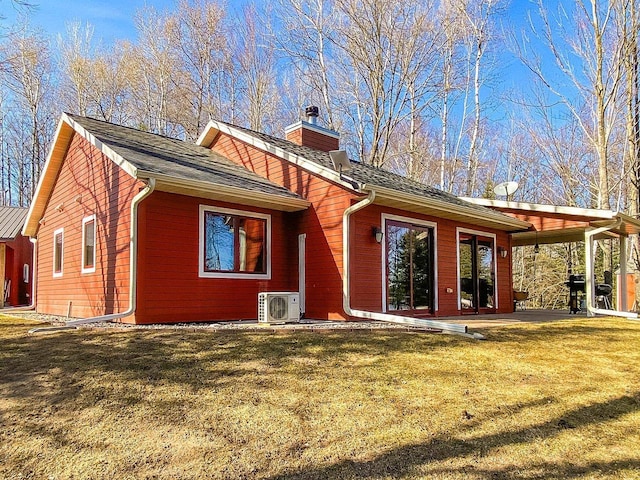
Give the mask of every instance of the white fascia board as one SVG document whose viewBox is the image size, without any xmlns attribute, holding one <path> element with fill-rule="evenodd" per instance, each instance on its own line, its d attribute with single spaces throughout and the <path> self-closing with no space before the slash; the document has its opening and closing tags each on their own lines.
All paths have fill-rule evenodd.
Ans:
<svg viewBox="0 0 640 480">
<path fill-rule="evenodd" d="M 65 113 L 63 113 L 57 127 L 53 142 L 45 163 L 21 233 L 26 236 L 34 236 L 37 231 L 37 226 L 46 207 L 46 204 L 42 204 L 41 196 L 46 195 L 47 199 L 52 191 L 44 192 L 43 190 L 46 179 L 50 176 L 55 174 L 57 176 L 59 170 L 55 172 L 51 171 L 54 155 L 59 154 L 62 150 L 66 151 L 73 137 L 72 133 L 67 138 L 62 135 L 65 124 L 89 142 L 92 145 L 134 178 L 137 178 L 137 172 L 135 168 L 121 156 L 100 141 Z M 40 216 L 36 221 L 33 215 Z M 65 142 L 65 146 L 60 144 L 61 140 Z M 58 166 L 58 170 L 62 163 L 61 161 Z"/>
<path fill-rule="evenodd" d="M 51 146 L 41 173 L 37 186 L 21 231 L 22 235 L 31 237 L 35 236 L 37 230 L 37 226 L 42 216 L 43 211 L 36 213 L 35 209 L 37 208 L 38 203 L 37 201 L 43 193 L 42 190 L 44 181 L 49 171 L 54 151 L 58 150 L 62 130 L 65 124 L 70 126 L 67 115 L 64 113 L 59 121 L 53 138 L 55 139 Z M 37 214 L 40 218 L 36 220 L 35 226 L 31 226 L 30 224 L 33 220 L 33 216 Z M 68 146 L 70 140 L 69 138 L 66 142 L 65 151 Z M 47 193 L 47 197 L 50 193 L 50 192 Z"/>
<path fill-rule="evenodd" d="M 102 153 L 115 163 L 132 177 L 134 178 L 138 178 L 137 173 L 137 169 L 109 147 L 96 138 L 95 136 L 85 129 L 79 124 L 67 116 L 67 120 L 77 133 L 79 134 Z"/>
<path fill-rule="evenodd" d="M 352 184 L 344 180 L 337 171 L 323 166 L 315 162 L 310 161 L 301 156 L 296 155 L 228 125 L 211 120 L 197 142 L 198 145 L 210 147 L 206 143 L 212 139 L 210 131 L 222 132 L 259 149 L 275 155 L 312 173 L 319 175 L 328 180 L 340 185 L 350 191 L 359 192 Z"/>
<path fill-rule="evenodd" d="M 527 230 L 531 225 L 530 223 L 492 210 L 481 211 L 473 207 L 473 205 L 466 206 L 454 204 L 427 197 L 424 197 L 374 185 L 365 184 L 362 189 L 369 190 L 375 190 L 380 196 L 387 197 L 441 211 L 455 212 L 463 216 L 468 217 L 471 224 L 476 219 L 480 218 L 489 222 L 518 230 Z"/>
<path fill-rule="evenodd" d="M 559 206 L 544 204 L 540 204 L 521 202 L 506 201 L 466 197 L 461 198 L 470 203 L 483 206 L 497 208 L 515 209 L 532 212 L 592 217 L 609 220 L 615 217 L 616 213 L 610 210 L 593 209 L 565 206 Z"/>
<path fill-rule="evenodd" d="M 297 210 L 303 210 L 309 207 L 310 203 L 306 200 L 301 198 L 289 197 L 260 192 L 249 191 L 243 188 L 209 183 L 202 181 L 182 179 L 167 175 L 142 171 L 138 171 L 139 178 L 142 179 L 152 177 L 156 179 L 157 183 L 156 190 L 161 190 L 163 184 L 221 194 L 232 197 L 236 197 L 240 200 L 251 200 L 263 202 L 268 205 L 268 209 L 284 210 L 281 208 L 273 208 L 277 206 L 291 207 Z"/>
<path fill-rule="evenodd" d="M 201 146 L 208 148 L 211 146 L 212 142 L 215 137 L 219 133 L 219 129 L 215 126 L 217 122 L 210 120 L 205 127 L 203 131 L 196 141 L 196 145 Z"/>
</svg>

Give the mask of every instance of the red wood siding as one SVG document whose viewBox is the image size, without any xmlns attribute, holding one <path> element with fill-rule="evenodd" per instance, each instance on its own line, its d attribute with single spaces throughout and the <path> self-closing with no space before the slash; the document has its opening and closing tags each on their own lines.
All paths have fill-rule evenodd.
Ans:
<svg viewBox="0 0 640 480">
<path fill-rule="evenodd" d="M 170 323 L 174 322 L 249 319 L 257 319 L 257 294 L 263 291 L 291 291 L 297 289 L 297 237 L 290 232 L 297 229 L 298 214 L 267 210 L 160 192 L 154 192 L 140 204 L 139 212 L 138 301 L 135 323 Z M 271 215 L 271 244 L 272 274 L 270 280 L 257 278 L 236 279 L 222 278 L 200 278 L 198 270 L 199 242 L 199 205 L 206 205 Z"/>
<path fill-rule="evenodd" d="M 9 302 L 10 306 L 26 305 L 30 304 L 30 299 L 32 288 L 32 278 L 33 244 L 28 238 L 19 234 L 14 240 L 6 242 L 7 249 L 6 254 L 7 262 L 5 268 L 5 277 L 11 280 Z M 28 282 L 25 283 L 23 268 L 25 264 L 29 265 Z"/>
<path fill-rule="evenodd" d="M 511 216 L 531 223 L 536 231 L 549 231 L 562 229 L 581 228 L 588 227 L 593 218 L 562 214 L 544 213 L 537 214 L 533 212 L 524 213 L 520 210 L 516 210 L 500 208 L 495 209 Z"/>
<path fill-rule="evenodd" d="M 296 242 L 298 234 L 306 233 L 306 316 L 310 318 L 323 319 L 345 319 L 342 303 L 342 214 L 356 197 L 339 186 L 275 156 L 227 135 L 220 134 L 212 146 L 215 151 L 257 173 L 309 200 L 312 205 L 305 211 L 300 213 L 297 228 L 292 228 L 286 233 Z M 288 261 L 288 269 L 295 269 L 295 280 L 291 286 L 297 291 L 297 244 L 289 252 Z"/>
<path fill-rule="evenodd" d="M 308 129 L 303 126 L 288 133 L 285 138 L 290 142 L 324 151 L 339 150 L 339 139 Z"/>
<path fill-rule="evenodd" d="M 120 312 L 126 310 L 129 304 L 129 262 L 130 206 L 131 200 L 143 187 L 142 183 L 134 179 L 80 136 L 75 135 L 68 150 L 44 214 L 38 233 L 37 312 L 66 316 L 69 309 L 72 317 L 86 317 Z M 82 219 L 96 214 L 96 268 L 94 273 L 81 273 L 82 233 Z M 64 227 L 64 244 L 63 273 L 61 277 L 53 277 L 53 231 Z"/>
<path fill-rule="evenodd" d="M 456 315 L 461 312 L 458 308 L 457 249 L 457 228 L 476 230 L 496 235 L 496 252 L 498 246 L 510 249 L 510 237 L 504 232 L 475 227 L 474 225 L 457 223 L 450 220 L 372 205 L 355 213 L 351 220 L 351 251 L 353 256 L 351 280 L 351 296 L 353 308 L 380 312 L 382 308 L 382 297 L 383 293 L 382 278 L 383 271 L 386 267 L 382 260 L 382 245 L 376 242 L 372 234 L 372 227 L 385 228 L 381 223 L 381 217 L 383 213 L 433 222 L 437 224 L 437 283 L 438 309 L 436 316 Z M 504 259 L 497 255 L 498 314 L 512 311 L 513 307 L 511 279 L 511 259 L 508 257 Z M 447 293 L 448 288 L 452 289 L 452 293 Z"/>
</svg>

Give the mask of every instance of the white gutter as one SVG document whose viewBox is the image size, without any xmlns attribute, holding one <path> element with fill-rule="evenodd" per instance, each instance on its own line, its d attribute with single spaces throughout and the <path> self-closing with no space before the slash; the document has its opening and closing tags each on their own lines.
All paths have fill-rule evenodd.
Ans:
<svg viewBox="0 0 640 480">
<path fill-rule="evenodd" d="M 455 205 L 445 201 L 426 197 L 410 193 L 402 192 L 392 189 L 375 185 L 363 184 L 362 190 L 376 190 L 380 195 L 385 197 L 399 200 L 410 204 L 423 206 L 446 214 L 450 214 L 454 211 L 460 214 L 458 216 L 466 217 L 468 223 L 477 224 L 477 220 L 482 220 L 494 228 L 502 230 L 527 230 L 531 225 L 530 223 L 488 208 L 482 209 L 474 208 L 475 205 L 467 201 L 468 205 Z"/>
<path fill-rule="evenodd" d="M 369 190 L 368 197 L 352 205 L 345 210 L 343 214 L 343 308 L 346 315 L 359 318 L 405 325 L 409 326 L 433 328 L 442 330 L 448 333 L 454 333 L 467 334 L 467 325 L 454 324 L 389 314 L 352 309 L 350 305 L 350 257 L 349 224 L 350 216 L 357 211 L 360 210 L 373 203 L 376 195 L 375 190 Z M 476 334 L 473 338 L 484 338 Z"/>
<path fill-rule="evenodd" d="M 30 240 L 33 244 L 32 263 L 32 272 L 30 280 L 32 286 L 31 290 L 30 305 L 16 307 L 5 309 L 0 310 L 0 314 L 4 314 L 13 312 L 34 310 L 36 306 L 36 296 L 37 274 L 37 238 L 30 238 Z"/>
<path fill-rule="evenodd" d="M 156 182 L 154 178 L 149 178 L 146 187 L 137 194 L 136 194 L 131 203 L 131 218 L 130 245 L 129 243 L 130 255 L 129 302 L 129 308 L 123 312 L 76 320 L 69 321 L 65 323 L 65 327 L 73 327 L 86 324 L 112 321 L 133 315 L 136 309 L 137 291 L 137 244 L 138 222 L 138 205 L 154 191 Z M 37 328 L 29 331 L 31 333 L 45 332 L 50 328 Z M 61 327 L 50 327 L 52 331 L 61 329 Z"/>
<path fill-rule="evenodd" d="M 622 223 L 622 218 L 618 217 L 616 221 L 608 225 L 595 229 L 585 231 L 585 257 L 586 261 L 585 270 L 585 290 L 587 309 L 587 315 L 590 316 L 600 315 L 615 316 L 630 319 L 638 319 L 638 314 L 633 312 L 629 312 L 597 308 L 593 305 L 594 299 L 594 289 L 593 280 L 594 276 L 593 261 L 593 238 L 594 236 L 619 227 Z"/>
</svg>

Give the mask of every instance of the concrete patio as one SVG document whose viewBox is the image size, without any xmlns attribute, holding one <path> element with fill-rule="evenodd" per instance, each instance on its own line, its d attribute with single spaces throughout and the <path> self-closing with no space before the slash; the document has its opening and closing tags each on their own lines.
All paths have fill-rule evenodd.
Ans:
<svg viewBox="0 0 640 480">
<path fill-rule="evenodd" d="M 437 320 L 449 323 L 460 324 L 464 324 L 468 326 L 470 330 L 482 328 L 511 325 L 523 323 L 539 323 L 556 321 L 578 317 L 586 317 L 586 312 L 582 311 L 575 314 L 570 314 L 568 309 L 560 310 L 532 309 L 527 310 L 520 310 L 512 313 L 502 314 L 467 315 L 448 317 L 439 317 Z"/>
</svg>

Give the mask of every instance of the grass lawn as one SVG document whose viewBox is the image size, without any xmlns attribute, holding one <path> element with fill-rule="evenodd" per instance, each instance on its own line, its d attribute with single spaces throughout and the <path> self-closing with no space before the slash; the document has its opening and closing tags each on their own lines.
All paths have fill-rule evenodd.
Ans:
<svg viewBox="0 0 640 480">
<path fill-rule="evenodd" d="M 139 479 L 225 478 L 240 479 L 439 479 L 640 478 L 640 323 L 619 319 L 572 319 L 561 322 L 484 330 L 489 340 L 482 342 L 454 336 L 385 331 L 360 332 L 230 333 L 179 330 L 109 331 L 84 330 L 29 337 L 30 321 L 0 316 L 0 479 Z"/>
</svg>

